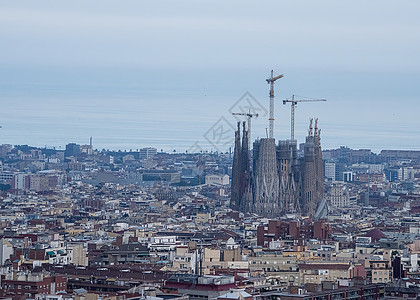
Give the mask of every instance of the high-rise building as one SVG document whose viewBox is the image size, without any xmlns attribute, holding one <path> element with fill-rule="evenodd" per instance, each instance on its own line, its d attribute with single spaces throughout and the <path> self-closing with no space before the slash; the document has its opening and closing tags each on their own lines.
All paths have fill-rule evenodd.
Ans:
<svg viewBox="0 0 420 300">
<path fill-rule="evenodd" d="M 139 154 L 139 159 L 141 160 L 150 158 L 154 157 L 157 153 L 157 148 L 147 147 L 145 148 L 140 149 Z"/>
<path fill-rule="evenodd" d="M 335 207 L 348 207 L 350 204 L 350 198 L 349 191 L 344 183 L 336 182 L 331 185 L 329 190 L 326 196 L 326 200 L 327 200 L 329 204 Z"/>
<path fill-rule="evenodd" d="M 309 132 L 303 147 L 303 157 L 298 158 L 296 140 L 280 140 L 276 146 L 274 138 L 265 138 L 255 141 L 253 145 L 253 153 L 252 170 L 249 163 L 249 150 L 247 146 L 248 134 L 244 126 L 242 144 L 240 134 L 240 124 L 235 134 L 235 144 L 232 174 L 231 197 L 231 208 L 246 213 L 255 213 L 265 217 L 274 218 L 287 213 L 301 213 L 308 216 L 313 216 L 318 204 L 323 197 L 324 191 L 324 169 L 320 141 L 320 131 L 317 127 L 317 119 L 313 129 L 311 120 Z"/>
<path fill-rule="evenodd" d="M 329 161 L 325 161 L 324 166 L 325 177 L 330 180 L 333 181 L 337 180 L 336 179 L 336 163 L 334 162 Z"/>
<path fill-rule="evenodd" d="M 70 143 L 66 145 L 65 156 L 65 157 L 74 156 L 78 155 L 81 151 L 80 149 L 80 145 L 75 143 Z"/>
</svg>

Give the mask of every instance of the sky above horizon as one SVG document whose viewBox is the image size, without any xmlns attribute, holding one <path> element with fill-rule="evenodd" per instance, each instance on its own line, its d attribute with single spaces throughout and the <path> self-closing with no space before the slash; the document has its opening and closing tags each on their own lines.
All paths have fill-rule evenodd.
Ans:
<svg viewBox="0 0 420 300">
<path fill-rule="evenodd" d="M 226 150 L 230 142 L 217 140 L 214 135 L 220 120 L 226 120 L 225 131 L 236 123 L 230 111 L 244 93 L 249 92 L 261 106 L 268 108 L 268 86 L 265 81 L 271 69 L 286 76 L 276 83 L 275 137 L 283 139 L 290 136 L 290 107 L 281 105 L 281 100 L 295 94 L 313 98 L 327 98 L 326 103 L 307 103 L 299 105 L 296 112 L 296 136 L 302 142 L 311 117 L 318 117 L 322 131 L 324 148 L 335 148 L 344 145 L 355 148 L 388 149 L 420 149 L 418 126 L 420 66 L 420 20 L 418 16 L 420 2 L 416 1 L 209 1 L 110 1 L 106 0 L 46 1 L 0 1 L 0 126 L 0 143 L 64 146 L 68 142 L 84 143 L 92 135 L 99 148 L 132 149 L 148 146 L 185 150 L 197 142 L 205 149 Z M 262 110 L 259 118 L 254 120 L 253 138 L 265 136 L 265 129 L 269 124 Z"/>
</svg>

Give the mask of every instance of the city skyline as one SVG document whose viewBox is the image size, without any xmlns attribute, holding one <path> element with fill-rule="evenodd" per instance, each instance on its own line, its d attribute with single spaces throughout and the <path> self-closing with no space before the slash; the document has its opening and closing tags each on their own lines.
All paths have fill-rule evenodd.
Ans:
<svg viewBox="0 0 420 300">
<path fill-rule="evenodd" d="M 262 5 L 249 2 L 236 3 L 204 2 L 199 8 L 189 1 L 181 1 L 178 5 L 165 1 L 153 3 L 130 2 L 125 6 L 116 6 L 110 1 L 74 2 L 67 4 L 40 0 L 36 6 L 29 1 L 1 3 L 0 36 L 4 42 L 0 59 L 0 99 L 2 106 L 0 113 L 0 140 L 4 143 L 62 147 L 69 142 L 82 143 L 92 135 L 98 148 L 125 149 L 153 146 L 158 148 L 188 150 L 197 142 L 206 150 L 217 150 L 204 136 L 222 116 L 234 127 L 236 119 L 228 111 L 247 91 L 268 109 L 268 86 L 265 81 L 271 69 L 286 76 L 276 83 L 275 136 L 282 139 L 288 138 L 290 130 L 290 107 L 281 105 L 281 100 L 295 94 L 313 98 L 326 98 L 328 103 L 298 105 L 296 119 L 296 138 L 303 142 L 306 132 L 306 124 L 311 117 L 319 117 L 324 148 L 333 148 L 345 145 L 354 148 L 369 148 L 376 152 L 382 149 L 420 149 L 420 141 L 417 137 L 418 82 L 420 65 L 416 55 L 420 47 L 416 39 L 420 25 L 415 15 L 419 4 L 412 1 L 397 5 L 390 1 L 336 3 L 332 1 L 320 3 L 266 2 Z M 255 119 L 251 138 L 263 137 L 268 126 L 267 115 Z"/>
<path fill-rule="evenodd" d="M 16 0 L 0 2 L 0 240 L 0 299 L 75 300 L 281 300 L 330 299 L 418 299 L 420 294 L 420 149 L 419 129 L 420 59 L 419 1 L 252 0 L 129 0 L 117 2 L 113 0 Z"/>
</svg>

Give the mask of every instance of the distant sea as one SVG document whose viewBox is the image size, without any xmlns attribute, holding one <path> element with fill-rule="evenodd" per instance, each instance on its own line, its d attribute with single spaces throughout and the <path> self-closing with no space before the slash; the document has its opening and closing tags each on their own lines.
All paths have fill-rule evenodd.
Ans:
<svg viewBox="0 0 420 300">
<path fill-rule="evenodd" d="M 232 116 L 231 112 L 245 112 L 251 107 L 261 115 L 253 121 L 252 138 L 265 137 L 267 127 L 268 87 L 262 79 L 260 84 L 244 88 L 238 85 L 230 89 L 228 81 L 221 87 L 214 83 L 208 85 L 196 83 L 180 85 L 170 82 L 170 75 L 161 82 L 155 82 L 151 85 L 119 82 L 102 84 L 88 83 L 63 84 L 59 81 L 46 84 L 44 79 L 39 82 L 19 83 L 15 80 L 0 82 L 0 144 L 26 144 L 34 146 L 61 149 L 68 143 L 88 144 L 91 136 L 95 149 L 132 150 L 150 146 L 170 152 L 228 151 L 232 144 L 237 120 Z M 391 97 L 384 100 L 381 96 L 369 95 L 370 99 L 354 99 L 355 95 L 338 96 L 337 92 L 315 90 L 311 96 L 327 97 L 329 102 L 299 104 L 296 111 L 296 137 L 299 143 L 304 141 L 310 117 L 319 117 L 319 126 L 322 130 L 322 145 L 324 149 L 345 146 L 353 148 L 369 148 L 376 152 L 382 149 L 399 149 L 420 150 L 420 145 L 418 113 L 420 104 L 412 99 L 410 107 L 395 103 Z M 292 93 L 281 89 L 276 99 L 275 122 L 275 137 L 282 139 L 290 138 L 290 106 L 283 105 L 281 100 Z"/>
</svg>

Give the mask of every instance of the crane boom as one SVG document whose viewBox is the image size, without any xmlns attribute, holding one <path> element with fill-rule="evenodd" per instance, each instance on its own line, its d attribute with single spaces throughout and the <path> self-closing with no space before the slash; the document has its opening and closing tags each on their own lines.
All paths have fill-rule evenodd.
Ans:
<svg viewBox="0 0 420 300">
<path fill-rule="evenodd" d="M 283 104 L 285 105 L 287 103 L 291 103 L 291 140 L 294 140 L 294 133 L 295 107 L 299 102 L 311 102 L 328 101 L 325 99 L 295 99 L 295 95 L 292 95 L 292 99 L 287 99 L 283 100 Z"/>
<path fill-rule="evenodd" d="M 256 117 L 260 116 L 259 115 L 258 113 L 251 113 L 251 111 L 247 112 L 249 113 L 232 113 L 232 115 L 238 115 L 247 116 L 248 128 L 248 148 L 250 151 L 251 139 L 251 118 Z"/>
<path fill-rule="evenodd" d="M 274 118 L 274 82 L 279 79 L 285 76 L 282 75 L 274 76 L 274 72 L 275 71 L 271 70 L 271 77 L 267 79 L 266 80 L 269 85 L 270 83 L 270 90 L 269 94 L 270 98 L 269 117 L 269 138 L 273 138 Z"/>
</svg>

